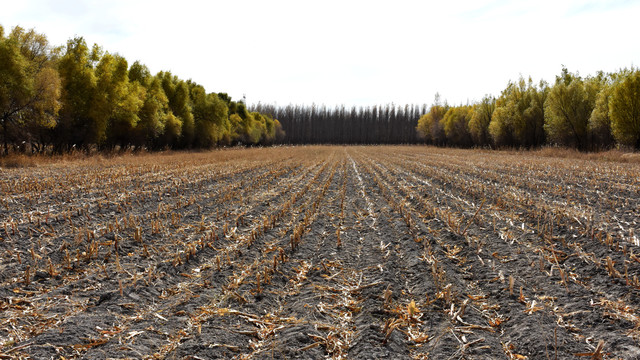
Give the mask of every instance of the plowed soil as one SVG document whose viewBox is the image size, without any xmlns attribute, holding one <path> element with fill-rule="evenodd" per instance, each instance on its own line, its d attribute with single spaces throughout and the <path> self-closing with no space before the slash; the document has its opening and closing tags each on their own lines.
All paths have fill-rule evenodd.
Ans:
<svg viewBox="0 0 640 360">
<path fill-rule="evenodd" d="M 0 358 L 69 359 L 146 358 L 150 359 L 279 358 L 373 359 L 377 358 L 494 359 L 631 359 L 640 358 L 640 165 L 602 161 L 552 158 L 521 154 L 412 147 L 283 147 L 263 149 L 223 150 L 204 153 L 130 156 L 114 159 L 83 160 L 0 171 Z"/>
</svg>

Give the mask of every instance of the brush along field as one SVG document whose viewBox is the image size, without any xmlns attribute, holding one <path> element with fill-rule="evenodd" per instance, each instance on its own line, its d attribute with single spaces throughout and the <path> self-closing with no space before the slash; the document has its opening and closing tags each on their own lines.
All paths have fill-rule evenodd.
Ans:
<svg viewBox="0 0 640 360">
<path fill-rule="evenodd" d="M 83 160 L 0 171 L 0 358 L 150 358 L 159 359 L 382 358 L 607 359 L 640 357 L 640 165 L 534 156 L 527 154 L 436 149 L 425 147 L 283 147 L 263 149 L 224 150 L 205 153 L 131 156 L 106 160 Z"/>
</svg>

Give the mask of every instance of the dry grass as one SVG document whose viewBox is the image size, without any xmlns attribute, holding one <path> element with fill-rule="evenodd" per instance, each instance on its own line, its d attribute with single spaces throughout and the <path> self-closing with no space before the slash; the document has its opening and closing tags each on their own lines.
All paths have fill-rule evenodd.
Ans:
<svg viewBox="0 0 640 360">
<path fill-rule="evenodd" d="M 66 163 L 83 160 L 86 160 L 99 162 L 100 160 L 105 158 L 105 155 L 99 154 L 90 155 L 80 152 L 74 152 L 61 155 L 51 155 L 37 154 L 33 155 L 21 154 L 10 154 L 6 156 L 0 156 L 0 167 L 5 168 L 24 168 L 48 165 L 53 164 Z M 111 157 L 115 157 L 113 154 Z"/>
<path fill-rule="evenodd" d="M 193 157 L 191 156 L 202 157 L 197 154 L 208 154 L 212 151 L 178 151 L 144 152 L 135 152 L 127 151 L 123 152 L 101 153 L 93 153 L 89 154 L 79 151 L 61 155 L 35 154 L 36 155 L 16 154 L 11 154 L 7 156 L 0 156 L 0 168 L 24 168 L 65 164 L 75 163 L 87 165 L 97 165 L 145 162 L 167 162 L 160 159 L 182 158 Z"/>
<path fill-rule="evenodd" d="M 214 150 L 183 151 L 141 152 L 121 152 L 88 154 L 81 152 L 75 152 L 62 155 L 37 155 L 11 154 L 7 156 L 0 156 L 0 168 L 25 168 L 75 162 L 82 162 L 86 165 L 103 165 L 107 163 L 118 164 L 124 162 L 129 163 L 144 162 L 163 163 L 189 159 L 207 157 L 216 152 L 246 149 L 242 148 L 225 148 Z M 496 154 L 527 155 L 539 157 L 586 160 L 591 161 L 603 161 L 625 163 L 640 163 L 640 153 L 615 149 L 597 152 L 581 152 L 575 149 L 556 147 L 546 147 L 534 150 L 496 150 L 478 149 L 474 150 L 454 149 L 441 149 L 433 147 L 433 149 L 448 152 L 466 152 L 471 151 L 479 153 Z M 251 149 L 259 152 L 260 148 Z"/>
<path fill-rule="evenodd" d="M 530 153 L 537 156 L 574 159 L 597 161 L 623 162 L 624 163 L 640 163 L 640 153 L 631 152 L 618 149 L 614 149 L 596 152 L 581 152 L 575 149 L 554 147 L 545 147 L 540 149 L 531 151 L 527 151 L 524 153 Z"/>
<path fill-rule="evenodd" d="M 39 163 L 40 157 L 33 156 L 29 156 L 20 154 L 21 155 L 11 155 L 4 157 L 0 157 L 0 168 L 19 168 L 32 167 Z"/>
</svg>

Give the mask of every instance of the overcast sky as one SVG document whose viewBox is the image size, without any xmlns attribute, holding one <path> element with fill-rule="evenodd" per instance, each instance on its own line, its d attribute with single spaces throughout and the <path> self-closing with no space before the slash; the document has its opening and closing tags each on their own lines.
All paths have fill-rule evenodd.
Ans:
<svg viewBox="0 0 640 360">
<path fill-rule="evenodd" d="M 346 0 L 302 1 L 258 0 L 230 1 L 43 0 L 1 0 L 0 23 L 8 31 L 17 25 L 45 33 L 53 44 L 60 45 L 75 36 L 83 36 L 89 44 L 97 43 L 107 51 L 123 55 L 131 63 L 138 59 L 154 72 L 168 70 L 183 79 L 190 79 L 205 86 L 208 92 L 227 92 L 236 100 L 246 94 L 248 103 L 317 103 L 354 105 L 432 103 L 436 91 L 452 105 L 480 100 L 484 94 L 498 95 L 510 80 L 517 80 L 520 75 L 553 82 L 563 64 L 582 75 L 589 75 L 601 70 L 608 72 L 638 64 L 640 60 L 640 0 L 582 1 L 543 0 L 531 1 L 480 0 L 462 1 L 352 1 Z"/>
</svg>

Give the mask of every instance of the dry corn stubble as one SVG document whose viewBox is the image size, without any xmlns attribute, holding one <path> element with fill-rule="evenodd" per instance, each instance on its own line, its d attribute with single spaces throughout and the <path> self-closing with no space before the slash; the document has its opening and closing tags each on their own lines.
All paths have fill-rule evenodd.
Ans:
<svg viewBox="0 0 640 360">
<path fill-rule="evenodd" d="M 495 357 L 524 358 L 588 356 L 594 358 L 632 357 L 638 351 L 638 272 L 638 165 L 546 156 L 410 147 L 301 147 L 295 148 L 251 149 L 74 161 L 6 171 L 0 174 L 0 251 L 2 255 L 0 355 L 42 357 L 95 357 L 98 353 L 139 357 L 139 344 L 148 344 L 143 356 L 262 357 L 270 352 L 290 355 L 298 351 L 310 357 L 367 358 L 392 354 L 404 357 Z M 64 329 L 68 342 L 51 343 L 50 338 Z"/>
</svg>

